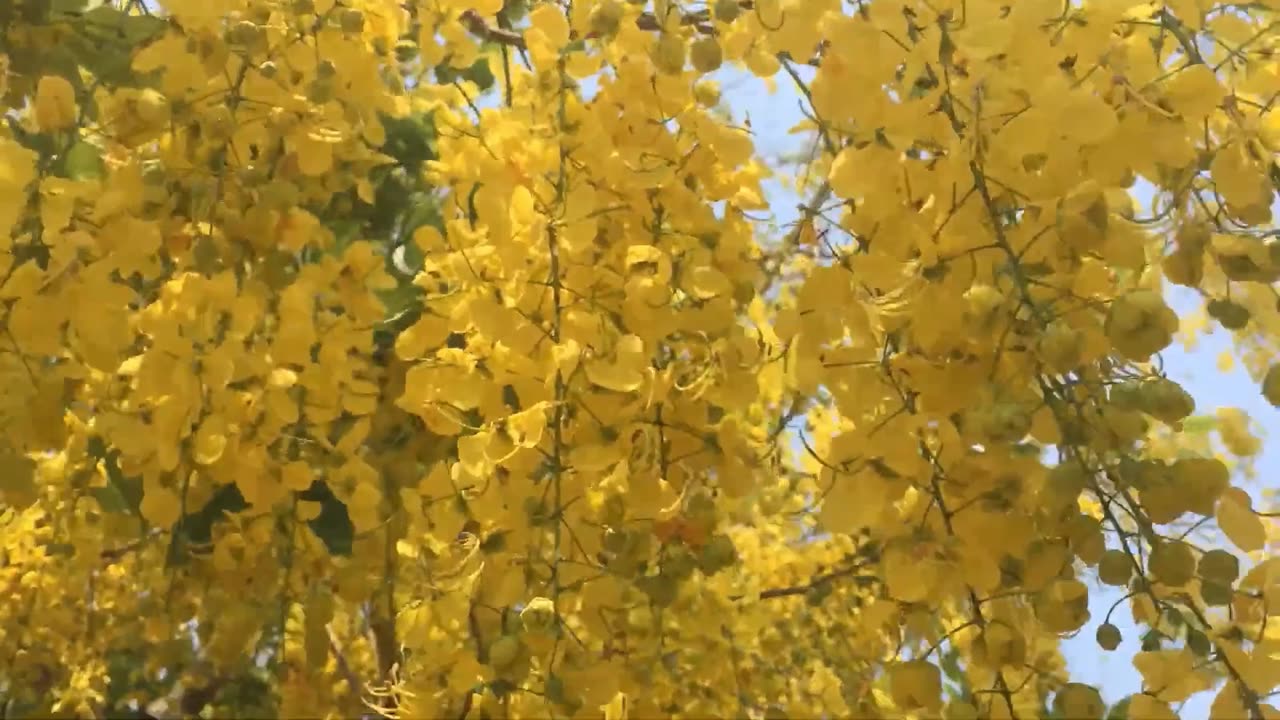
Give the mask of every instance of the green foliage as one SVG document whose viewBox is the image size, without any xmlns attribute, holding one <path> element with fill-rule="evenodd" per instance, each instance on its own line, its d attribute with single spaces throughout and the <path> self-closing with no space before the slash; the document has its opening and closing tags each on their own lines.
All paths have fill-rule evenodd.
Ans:
<svg viewBox="0 0 1280 720">
<path fill-rule="evenodd" d="M 354 529 L 346 505 L 337 498 L 327 484 L 317 479 L 308 490 L 298 494 L 297 499 L 320 503 L 320 513 L 308 522 L 309 527 L 322 541 L 332 555 L 351 556 L 354 537 Z"/>
</svg>

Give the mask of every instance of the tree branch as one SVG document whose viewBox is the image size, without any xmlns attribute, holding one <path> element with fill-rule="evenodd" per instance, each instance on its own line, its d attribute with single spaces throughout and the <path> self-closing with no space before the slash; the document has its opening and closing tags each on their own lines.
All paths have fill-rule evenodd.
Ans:
<svg viewBox="0 0 1280 720">
<path fill-rule="evenodd" d="M 469 32 L 482 40 L 510 47 L 525 49 L 526 45 L 523 35 L 517 31 L 503 29 L 490 25 L 475 9 L 468 9 L 461 14 L 459 19 L 467 28 Z"/>
<path fill-rule="evenodd" d="M 357 700 L 362 699 L 363 687 L 350 665 L 339 642 L 335 632 L 330 626 L 327 631 L 329 637 L 330 649 L 334 656 L 339 673 L 343 676 L 351 691 L 355 695 Z"/>
<path fill-rule="evenodd" d="M 484 41 L 523 50 L 528 46 L 522 32 L 498 27 L 488 22 L 480 13 L 473 9 L 463 11 L 458 20 L 463 23 L 471 34 Z M 680 25 L 694 27 L 703 34 L 712 34 L 715 28 L 711 23 L 711 14 L 709 10 L 704 9 L 681 14 Z M 650 12 L 643 12 L 636 19 L 635 23 L 638 28 L 645 31 L 660 31 L 664 25 L 657 16 Z M 589 32 L 584 37 L 572 32 L 571 39 L 595 39 L 599 37 L 599 33 Z M 739 7 L 745 10 L 755 9 L 753 0 L 739 0 Z M 818 60 L 814 58 L 802 62 L 814 66 L 818 65 Z"/>
<path fill-rule="evenodd" d="M 118 547 L 105 549 L 100 552 L 100 558 L 105 562 L 109 564 L 119 561 L 126 555 L 140 549 L 148 541 L 156 538 L 164 533 L 156 531 L 146 536 L 130 542 Z"/>
<path fill-rule="evenodd" d="M 855 575 L 860 571 L 875 563 L 877 559 L 870 559 L 832 572 L 816 575 L 806 584 L 800 585 L 772 588 L 761 592 L 759 596 L 761 600 L 804 595 L 814 588 L 831 581 Z M 742 600 L 746 595 L 737 595 L 730 598 L 732 600 Z"/>
</svg>

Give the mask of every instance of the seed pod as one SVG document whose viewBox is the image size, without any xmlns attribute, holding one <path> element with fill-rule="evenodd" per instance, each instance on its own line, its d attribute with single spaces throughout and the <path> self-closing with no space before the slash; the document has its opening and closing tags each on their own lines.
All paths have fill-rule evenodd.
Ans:
<svg viewBox="0 0 1280 720">
<path fill-rule="evenodd" d="M 1149 571 L 1160 583 L 1173 587 L 1180 587 L 1190 581 L 1195 574 L 1196 564 L 1194 555 L 1191 550 L 1186 544 L 1177 541 L 1160 543 L 1153 548 L 1149 557 L 1148 566 Z"/>
<path fill-rule="evenodd" d="M 519 639 L 512 635 L 502 635 L 490 644 L 488 651 L 488 657 L 489 665 L 497 669 L 503 669 L 512 665 L 519 656 L 521 645 Z"/>
<path fill-rule="evenodd" d="M 686 48 L 683 39 L 677 35 L 663 33 L 655 42 L 652 53 L 652 58 L 655 66 L 660 73 L 671 75 L 677 75 L 683 72 L 686 58 Z"/>
<path fill-rule="evenodd" d="M 1262 393 L 1269 403 L 1276 407 L 1280 407 L 1280 364 L 1274 364 L 1268 370 L 1264 378 L 1262 385 Z"/>
<path fill-rule="evenodd" d="M 1118 587 L 1127 585 L 1132 575 L 1132 564 L 1127 554 L 1120 550 L 1112 549 L 1105 552 L 1099 562 L 1098 569 L 1099 580 L 1105 584 Z"/>
<path fill-rule="evenodd" d="M 624 15 L 624 9 L 621 3 L 616 0 L 604 0 L 594 7 L 589 14 L 589 20 L 591 33 L 599 37 L 609 37 L 617 33 Z"/>
<path fill-rule="evenodd" d="M 712 37 L 705 37 L 697 40 L 692 44 L 690 51 L 690 57 L 693 67 L 699 72 L 704 74 L 716 71 L 723 63 L 723 51 L 717 40 Z"/>
<path fill-rule="evenodd" d="M 1122 634 L 1118 627 L 1110 623 L 1104 623 L 1098 627 L 1095 638 L 1098 645 L 1103 649 L 1109 651 L 1115 650 L 1119 645 L 1122 640 Z"/>
<path fill-rule="evenodd" d="M 713 13 L 716 20 L 727 23 L 731 23 L 739 17 L 741 9 L 738 0 L 716 0 L 713 9 Z"/>
<path fill-rule="evenodd" d="M 1251 313 L 1247 308 L 1230 300 L 1215 299 L 1208 302 L 1206 306 L 1207 313 L 1226 329 L 1231 330 L 1240 330 L 1246 327 L 1251 319 Z"/>
<path fill-rule="evenodd" d="M 356 8 L 346 8 L 339 14 L 339 23 L 340 27 L 344 33 L 353 34 L 360 33 L 364 28 L 365 20 L 363 12 Z"/>
</svg>

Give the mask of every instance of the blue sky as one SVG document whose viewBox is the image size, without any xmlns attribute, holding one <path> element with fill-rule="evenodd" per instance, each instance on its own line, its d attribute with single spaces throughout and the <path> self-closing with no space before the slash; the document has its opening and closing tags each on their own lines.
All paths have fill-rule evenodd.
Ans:
<svg viewBox="0 0 1280 720">
<path fill-rule="evenodd" d="M 1228 373 L 1217 369 L 1217 356 L 1231 348 L 1230 336 L 1221 328 L 1201 339 L 1190 352 L 1177 342 L 1164 353 L 1165 370 L 1197 399 L 1197 414 L 1212 413 L 1217 407 L 1237 407 L 1247 412 L 1264 434 L 1278 426 L 1278 412 L 1262 398 L 1257 385 L 1238 364 Z M 1093 637 L 1107 610 L 1122 595 L 1118 590 L 1097 584 L 1091 588 L 1092 621 L 1076 635 L 1064 642 L 1064 652 L 1074 681 L 1097 686 L 1109 704 L 1141 690 L 1142 680 L 1130 660 L 1140 648 L 1140 635 L 1127 611 L 1127 602 L 1111 618 L 1121 629 L 1125 639 L 1115 652 L 1101 652 Z M 775 93 L 769 93 L 763 81 L 734 69 L 717 73 L 723 96 L 732 109 L 736 120 L 748 115 L 759 151 L 766 157 L 807 149 L 804 135 L 788 135 L 788 131 L 802 120 L 798 94 L 784 75 L 780 75 Z M 1276 488 L 1278 454 L 1265 443 L 1263 453 L 1256 465 L 1259 480 L 1246 487 L 1255 498 L 1255 506 L 1267 506 L 1259 491 Z M 778 182 L 769 182 L 767 188 L 776 219 L 781 225 L 796 218 L 795 206 L 802 200 Z M 1181 709 L 1181 718 L 1206 718 L 1216 690 L 1195 695 Z M 1169 300 L 1181 315 L 1197 310 L 1201 302 L 1198 296 L 1188 291 L 1171 294 Z"/>
</svg>

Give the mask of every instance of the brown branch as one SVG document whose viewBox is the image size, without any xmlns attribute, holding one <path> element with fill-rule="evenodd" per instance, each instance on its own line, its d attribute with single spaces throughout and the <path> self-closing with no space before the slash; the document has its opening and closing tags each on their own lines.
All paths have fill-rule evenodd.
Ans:
<svg viewBox="0 0 1280 720">
<path fill-rule="evenodd" d="M 120 560 L 126 555 L 140 549 L 148 541 L 156 538 L 164 533 L 156 532 L 150 534 L 121 546 L 102 550 L 99 555 L 102 560 L 108 564 L 116 562 Z"/>
<path fill-rule="evenodd" d="M 1191 64 L 1207 64 L 1195 42 L 1194 35 L 1187 35 L 1187 28 L 1182 21 L 1173 15 L 1166 8 L 1159 13 L 1162 26 L 1172 34 L 1186 55 Z"/>
<path fill-rule="evenodd" d="M 860 571 L 874 564 L 875 560 L 867 560 L 842 569 L 823 574 L 816 575 L 807 583 L 801 585 L 772 588 L 761 592 L 759 596 L 761 600 L 803 595 L 827 582 L 855 575 Z M 746 598 L 745 594 L 730 597 L 734 601 Z"/>
<path fill-rule="evenodd" d="M 373 637 L 374 653 L 381 683 L 389 683 L 393 678 L 393 669 L 398 663 L 400 659 L 399 645 L 396 636 L 394 617 L 387 618 L 375 605 L 370 608 L 369 626 Z M 393 695 L 385 698 L 382 706 L 382 710 L 394 710 L 398 705 L 398 698 Z"/>
<path fill-rule="evenodd" d="M 339 644 L 337 636 L 332 628 L 327 628 L 330 644 L 330 648 L 334 655 L 339 672 L 341 673 L 353 693 L 359 696 L 362 690 L 362 686 L 346 658 L 342 648 Z"/>
<path fill-rule="evenodd" d="M 523 50 L 528 47 L 522 32 L 501 28 L 489 23 L 481 14 L 473 9 L 465 10 L 458 18 L 471 34 L 484 41 Z M 703 34 L 714 34 L 715 30 L 708 10 L 705 9 L 682 14 L 680 18 L 680 25 L 694 27 Z M 645 31 L 660 31 L 664 25 L 657 16 L 650 12 L 643 12 L 636 19 L 635 23 L 638 28 Z M 600 33 L 590 32 L 582 37 L 575 32 L 570 35 L 572 40 L 585 39 L 596 39 L 600 37 Z M 754 0 L 740 0 L 738 4 L 744 10 L 754 9 Z M 801 62 L 816 67 L 820 60 L 816 57 Z M 780 59 L 789 59 L 784 54 L 780 54 Z"/>
<path fill-rule="evenodd" d="M 526 50 L 526 41 L 521 32 L 496 27 L 487 22 L 477 11 L 470 9 L 460 14 L 459 19 L 472 34 L 485 41 Z M 704 10 L 682 15 L 680 25 L 696 26 L 700 29 L 711 30 L 707 24 L 710 19 L 709 11 Z M 660 31 L 663 23 L 651 12 L 644 12 L 636 18 L 636 25 L 639 29 L 647 31 Z M 576 32 L 571 34 L 571 39 L 596 39 L 600 37 L 599 33 L 591 32 L 579 37 Z M 750 6 L 749 2 L 743 5 Z"/>
<path fill-rule="evenodd" d="M 491 26 L 475 9 L 468 9 L 461 14 L 459 19 L 472 34 L 485 41 L 525 50 L 526 44 L 522 34 L 513 30 L 507 30 Z"/>
</svg>

